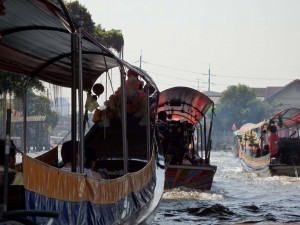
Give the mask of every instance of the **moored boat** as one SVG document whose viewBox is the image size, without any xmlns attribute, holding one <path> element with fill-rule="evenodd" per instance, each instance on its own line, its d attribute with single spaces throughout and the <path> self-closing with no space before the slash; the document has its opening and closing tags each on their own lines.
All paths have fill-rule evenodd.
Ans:
<svg viewBox="0 0 300 225">
<path fill-rule="evenodd" d="M 214 175 L 218 167 L 210 164 L 211 139 L 211 134 L 213 115 L 213 111 L 214 105 L 212 100 L 202 93 L 191 88 L 185 87 L 175 87 L 165 90 L 160 93 L 158 104 L 158 108 L 157 125 L 161 148 L 166 160 L 166 167 L 165 190 L 181 187 L 203 190 L 211 190 Z M 208 115 L 210 110 L 210 118 Z"/>
<path fill-rule="evenodd" d="M 62 1 L 60 8 L 48 1 L 42 0 L 12 0 L 6 2 L 6 14 L 0 17 L 0 69 L 6 71 L 24 75 L 29 81 L 33 77 L 60 86 L 72 88 L 72 121 L 71 140 L 74 151 L 78 148 L 80 155 L 78 160 L 73 156 L 72 172 L 66 172 L 57 165 L 53 165 L 58 159 L 50 162 L 42 157 L 36 159 L 24 154 L 21 167 L 24 177 L 25 211 L 5 211 L 0 215 L 7 219 L 17 220 L 19 215 L 19 221 L 29 220 L 39 224 L 48 224 L 51 219 L 51 224 L 149 224 L 157 209 L 163 192 L 164 169 L 157 166 L 158 158 L 157 143 L 154 130 L 154 118 L 150 119 L 149 97 L 158 98 L 159 92 L 154 81 L 145 71 L 131 65 L 115 56 L 111 51 L 96 41 L 88 34 L 73 23 Z M 120 76 L 120 89 L 109 97 L 114 100 L 110 106 L 106 105 L 106 109 L 96 109 L 101 115 L 95 113 L 94 125 L 86 134 L 84 133 L 83 110 L 83 90 L 93 94 L 96 81 L 103 72 L 109 77 L 108 71 L 115 68 L 120 72 L 113 76 Z M 88 148 L 96 151 L 98 160 L 95 170 L 104 172 L 102 178 L 97 179 L 84 174 L 84 156 Z M 135 87 L 129 91 L 135 95 L 140 101 L 131 106 L 129 96 L 125 94 L 129 87 Z M 56 218 L 49 219 L 49 212 L 55 212 Z M 131 86 L 128 82 L 134 82 L 140 84 Z M 26 112 L 24 112 L 24 122 L 26 125 Z M 78 164 L 80 172 L 76 172 Z M 154 114 L 157 108 L 152 108 Z M 79 110 L 77 113 L 77 101 Z"/>
</svg>

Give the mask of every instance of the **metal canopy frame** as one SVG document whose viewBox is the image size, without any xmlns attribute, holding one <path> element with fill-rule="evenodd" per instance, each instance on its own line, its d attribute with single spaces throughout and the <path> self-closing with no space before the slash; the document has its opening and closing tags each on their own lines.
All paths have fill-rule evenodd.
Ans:
<svg viewBox="0 0 300 225">
<path fill-rule="evenodd" d="M 99 77 L 102 74 L 113 68 L 119 68 L 121 73 L 121 82 L 126 76 L 124 67 L 134 70 L 143 78 L 145 82 L 153 87 L 158 93 L 158 88 L 150 76 L 143 70 L 130 64 L 114 55 L 111 51 L 101 44 L 79 27 L 75 27 L 70 17 L 62 0 L 58 0 L 61 8 L 46 0 L 10 0 L 6 2 L 6 14 L 0 17 L 0 70 L 6 71 L 27 76 L 29 79 L 36 78 L 59 86 L 72 88 L 72 139 L 75 144 L 76 136 L 76 90 L 80 89 L 78 94 L 82 95 L 82 91 L 88 91 Z M 26 124 L 26 117 L 24 112 L 24 124 Z M 126 128 L 124 136 L 126 138 Z M 124 154 L 128 150 L 124 149 Z M 128 147 L 125 143 L 124 148 Z M 80 107 L 84 104 L 80 103 Z M 123 119 L 125 119 L 124 112 Z"/>
</svg>

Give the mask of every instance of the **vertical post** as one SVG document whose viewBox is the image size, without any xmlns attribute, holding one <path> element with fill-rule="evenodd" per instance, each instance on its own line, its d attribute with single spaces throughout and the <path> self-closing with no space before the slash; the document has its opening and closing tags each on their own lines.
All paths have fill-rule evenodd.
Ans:
<svg viewBox="0 0 300 225">
<path fill-rule="evenodd" d="M 208 156 L 207 151 L 207 141 L 206 126 L 206 120 L 205 116 L 203 117 L 204 121 L 204 132 L 203 130 L 204 136 L 204 144 L 205 158 L 205 163 L 207 163 L 207 154 Z"/>
<path fill-rule="evenodd" d="M 71 100 L 71 136 L 73 153 L 72 166 L 72 172 L 76 172 L 76 170 L 77 158 L 76 160 L 77 150 L 78 146 L 76 145 L 77 131 L 77 125 L 76 127 L 77 122 L 76 115 L 77 117 L 76 110 L 77 106 L 76 101 L 77 78 L 77 34 L 78 33 L 74 32 L 71 35 L 71 47 L 72 59 L 71 57 L 72 63 L 72 79 Z"/>
<path fill-rule="evenodd" d="M 78 92 L 79 100 L 79 144 L 79 150 L 80 156 L 79 161 L 80 169 L 80 173 L 83 173 L 84 171 L 84 142 L 83 123 L 83 88 L 82 69 L 82 39 L 81 26 L 79 26 L 78 31 L 78 74 L 79 88 Z"/>
<path fill-rule="evenodd" d="M 210 92 L 210 65 L 209 67 L 209 72 L 208 76 L 209 74 L 208 85 L 208 92 Z"/>
<path fill-rule="evenodd" d="M 24 154 L 28 153 L 27 152 L 27 147 L 26 149 L 27 145 L 27 85 L 24 85 L 23 90 L 23 125 L 22 142 L 22 146 Z"/>
<path fill-rule="evenodd" d="M 120 69 L 121 74 L 121 78 L 122 96 L 122 107 L 121 105 L 122 113 L 122 135 L 123 145 L 124 169 L 124 174 L 127 174 L 128 172 L 128 152 L 127 133 L 127 127 L 126 108 L 126 97 L 125 80 L 126 76 L 125 71 L 123 66 L 121 66 L 121 71 Z"/>
<path fill-rule="evenodd" d="M 203 124 L 199 123 L 200 136 L 200 140 L 201 144 L 200 142 L 201 146 L 201 158 L 205 158 L 203 156 L 203 134 L 202 125 Z"/>
<path fill-rule="evenodd" d="M 6 109 L 5 103 L 6 105 L 6 99 L 5 94 L 2 94 L 2 104 L 1 102 L 2 106 L 1 104 L 2 108 L 2 118 L 1 131 L 0 129 L 1 134 L 0 138 L 5 139 L 5 125 L 6 115 L 6 111 L 5 107 Z"/>
<path fill-rule="evenodd" d="M 7 111 L 6 130 L 5 148 L 4 163 L 4 173 L 3 192 L 3 212 L 6 212 L 7 210 L 7 205 L 8 187 L 8 179 L 9 167 L 8 162 L 9 164 L 10 143 L 11 124 L 11 101 L 10 97 L 7 101 Z"/>
<path fill-rule="evenodd" d="M 196 148 L 198 155 L 199 153 L 199 148 L 200 140 L 198 139 L 200 139 L 199 124 L 199 122 L 196 126 L 196 133 L 197 137 Z"/>
<path fill-rule="evenodd" d="M 139 68 L 143 67 L 142 66 L 142 50 L 141 52 L 140 59 L 140 63 Z"/>
<path fill-rule="evenodd" d="M 150 135 L 150 110 L 149 103 L 150 105 L 149 98 L 149 88 L 150 84 L 149 84 L 147 85 L 146 86 L 146 97 L 147 95 L 146 104 L 146 111 L 147 117 L 146 115 L 147 121 L 146 120 L 147 124 L 147 158 L 149 162 L 151 157 L 151 153 L 150 138 L 151 138 Z"/>
<path fill-rule="evenodd" d="M 209 133 L 207 138 L 208 140 L 207 146 L 208 156 L 208 163 L 210 163 L 210 155 L 212 143 L 211 137 L 213 122 L 212 123 L 213 119 L 213 111 L 212 109 L 212 114 L 210 122 Z"/>
</svg>

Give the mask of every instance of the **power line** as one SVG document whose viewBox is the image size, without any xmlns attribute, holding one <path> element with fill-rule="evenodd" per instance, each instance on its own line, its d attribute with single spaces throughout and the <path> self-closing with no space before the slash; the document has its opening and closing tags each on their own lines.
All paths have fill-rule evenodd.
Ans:
<svg viewBox="0 0 300 225">
<path fill-rule="evenodd" d="M 252 77 L 236 76 L 219 75 L 218 75 L 216 73 L 215 76 L 223 77 L 232 78 L 237 78 L 248 79 L 263 80 L 268 80 L 270 79 L 275 80 L 291 80 L 289 79 L 284 79 L 278 78 L 268 77 L 262 78 Z"/>
<path fill-rule="evenodd" d="M 179 71 L 191 73 L 205 75 L 209 75 L 207 74 L 198 72 L 186 70 L 184 69 L 182 69 L 171 67 L 166 66 L 158 64 L 148 62 L 144 61 L 141 61 L 147 64 L 158 66 L 163 67 L 169 69 L 171 69 Z"/>
<path fill-rule="evenodd" d="M 168 75 L 160 73 L 154 72 L 148 70 L 144 70 L 150 74 L 154 74 L 162 76 L 169 77 L 175 79 L 183 80 L 193 82 L 195 82 L 195 79 L 191 80 L 193 79 L 185 79 L 181 77 L 177 77 L 173 75 Z M 199 80 L 203 81 L 200 79 L 199 79 Z"/>
<path fill-rule="evenodd" d="M 273 76 L 269 76 L 259 75 L 264 77 L 256 77 L 250 76 L 252 77 L 246 76 L 241 76 L 227 75 L 213 74 L 209 74 L 201 72 L 192 71 L 184 69 L 174 68 L 176 67 L 171 67 L 155 63 L 148 62 L 146 61 L 141 61 L 143 62 L 147 64 L 162 67 L 168 69 L 176 70 L 178 71 L 190 73 L 203 75 L 206 76 L 216 76 L 220 77 L 235 78 L 245 79 L 262 80 L 270 80 L 268 79 L 277 80 L 289 80 L 291 79 L 277 78 L 273 78 Z M 133 63 L 141 62 L 139 61 L 137 61 Z M 166 74 L 165 76 L 167 76 Z"/>
</svg>

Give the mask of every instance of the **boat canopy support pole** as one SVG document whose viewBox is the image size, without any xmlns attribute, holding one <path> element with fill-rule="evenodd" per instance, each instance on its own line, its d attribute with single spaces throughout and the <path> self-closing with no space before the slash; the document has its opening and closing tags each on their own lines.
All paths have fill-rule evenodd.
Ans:
<svg viewBox="0 0 300 225">
<path fill-rule="evenodd" d="M 72 63 L 72 80 L 71 99 L 71 137 L 73 153 L 72 166 L 72 172 L 76 172 L 76 155 L 78 146 L 76 144 L 76 135 L 77 137 L 76 126 L 77 122 L 76 121 L 76 104 L 76 99 L 77 79 L 77 35 L 74 31 L 71 35 L 71 47 L 72 59 L 71 57 Z"/>
<path fill-rule="evenodd" d="M 149 162 L 151 157 L 150 152 L 150 147 L 151 149 L 150 142 L 150 134 L 151 136 L 150 131 L 150 108 L 149 103 L 150 105 L 149 96 L 149 88 L 150 84 L 149 84 L 147 85 L 146 86 L 146 92 L 147 100 L 146 100 L 147 102 L 146 107 L 147 119 L 146 123 L 147 121 L 147 158 Z"/>
<path fill-rule="evenodd" d="M 122 132 L 123 150 L 123 154 L 124 170 L 124 174 L 127 174 L 128 172 L 128 151 L 127 134 L 127 130 L 126 111 L 126 95 L 125 82 L 126 74 L 123 66 L 121 66 L 120 73 L 121 78 L 122 96 Z"/>
<path fill-rule="evenodd" d="M 79 150 L 80 156 L 79 161 L 80 169 L 80 173 L 83 173 L 84 171 L 84 132 L 83 124 L 84 126 L 83 119 L 83 87 L 82 68 L 82 34 L 81 23 L 78 29 L 78 74 L 79 90 L 78 88 L 79 106 Z"/>
<path fill-rule="evenodd" d="M 3 194 L 3 207 L 2 211 L 5 212 L 7 211 L 8 185 L 9 185 L 8 182 L 9 162 L 10 144 L 11 123 L 11 100 L 10 96 L 8 100 L 7 103 L 7 111 L 6 130 L 5 148 L 4 163 L 4 176 L 3 189 L 4 187 Z M 10 95 L 10 94 L 8 95 L 9 97 Z"/>
<path fill-rule="evenodd" d="M 204 119 L 204 131 L 203 129 L 204 137 L 203 135 L 204 139 L 204 144 L 205 158 L 205 163 L 207 163 L 207 156 L 208 158 L 207 153 L 207 142 L 206 127 L 206 117 L 202 118 Z"/>
<path fill-rule="evenodd" d="M 201 148 L 201 158 L 203 158 L 203 138 L 202 125 L 203 124 L 199 123 L 199 128 L 200 136 L 201 146 L 200 144 Z"/>
<path fill-rule="evenodd" d="M 208 163 L 210 163 L 210 155 L 212 143 L 211 137 L 213 122 L 213 112 L 211 117 L 210 124 L 208 138 L 207 148 L 208 154 Z"/>
<path fill-rule="evenodd" d="M 23 88 L 23 144 L 22 142 L 23 146 L 23 151 L 25 155 L 27 152 L 27 147 L 26 149 L 27 143 L 27 92 L 28 94 L 27 89 L 27 85 L 29 81 L 27 80 Z"/>
</svg>

